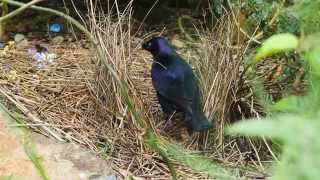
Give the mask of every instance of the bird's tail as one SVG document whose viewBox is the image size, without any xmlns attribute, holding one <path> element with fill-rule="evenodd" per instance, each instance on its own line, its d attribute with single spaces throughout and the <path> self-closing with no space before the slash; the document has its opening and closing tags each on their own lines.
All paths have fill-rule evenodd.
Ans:
<svg viewBox="0 0 320 180">
<path fill-rule="evenodd" d="M 191 125 L 191 129 L 194 131 L 205 131 L 211 128 L 212 128 L 212 124 L 204 114 L 203 112 L 195 112 L 192 114 Z"/>
</svg>

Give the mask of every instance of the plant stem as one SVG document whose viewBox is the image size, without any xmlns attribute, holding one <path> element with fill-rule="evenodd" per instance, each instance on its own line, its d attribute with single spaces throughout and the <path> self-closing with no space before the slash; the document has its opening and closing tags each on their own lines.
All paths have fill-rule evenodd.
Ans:
<svg viewBox="0 0 320 180">
<path fill-rule="evenodd" d="M 185 29 L 183 26 L 182 20 L 185 19 L 192 20 L 192 18 L 190 16 L 184 15 L 178 18 L 178 26 L 182 34 L 185 35 L 185 36 L 189 41 L 194 42 L 196 41 L 191 37 L 191 36 Z"/>
<path fill-rule="evenodd" d="M 8 12 L 8 8 L 7 3 L 3 2 L 0 4 L 0 6 L 2 11 L 1 16 L 5 16 Z M 6 24 L 5 22 L 0 22 L 0 39 L 2 39 L 2 35 L 3 36 L 5 32 L 5 28 Z"/>
<path fill-rule="evenodd" d="M 8 14 L 4 15 L 5 16 L 0 17 L 0 23 L 2 23 L 2 22 L 11 18 L 21 13 L 28 8 L 33 5 L 39 2 L 44 1 L 42 0 L 33 0 L 29 2 L 30 3 L 25 4 L 19 8 L 13 11 Z M 4 2 L 2 3 L 5 5 L 8 3 Z"/>
<path fill-rule="evenodd" d="M 76 26 L 81 32 L 83 32 L 92 42 L 94 39 L 92 37 L 90 32 L 81 24 L 78 21 L 71 17 L 61 12 L 48 8 L 33 5 L 28 8 L 39 11 L 41 11 L 53 14 L 61 17 L 65 19 L 69 22 Z M 20 7 L 25 5 L 25 3 L 23 3 L 11 0 L 0 0 L 0 1 L 5 2 L 9 4 L 14 6 L 18 6 Z"/>
</svg>

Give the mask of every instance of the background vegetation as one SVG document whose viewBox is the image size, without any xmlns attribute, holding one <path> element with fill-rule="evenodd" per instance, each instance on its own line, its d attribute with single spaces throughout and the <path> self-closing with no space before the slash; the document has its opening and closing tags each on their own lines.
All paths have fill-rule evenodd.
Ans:
<svg viewBox="0 0 320 180">
<path fill-rule="evenodd" d="M 188 0 L 182 1 L 152 1 L 139 0 L 114 2 L 86 1 L 76 6 L 72 1 L 65 2 L 61 11 L 65 11 L 83 23 L 79 25 L 73 18 L 51 11 L 53 14 L 64 17 L 91 41 L 91 46 L 97 58 L 91 80 L 87 84 L 90 100 L 79 110 L 79 105 L 71 107 L 79 113 L 79 122 L 86 122 L 91 125 L 71 128 L 71 132 L 80 132 L 78 136 L 74 135 L 73 140 L 84 144 L 94 150 L 117 158 L 117 166 L 125 168 L 133 167 L 137 175 L 142 175 L 152 169 L 159 171 L 157 178 L 169 178 L 169 171 L 172 178 L 206 178 L 233 179 L 265 177 L 271 176 L 275 179 L 317 179 L 320 174 L 320 143 L 317 139 L 319 134 L 320 68 L 320 0 L 242 1 L 238 0 L 226 1 L 219 0 L 199 1 Z M 185 58 L 192 62 L 201 83 L 206 113 L 215 124 L 215 128 L 210 133 L 196 134 L 186 141 L 179 139 L 181 132 L 174 128 L 173 132 L 160 130 L 159 125 L 161 121 L 160 114 L 147 72 L 151 68 L 146 64 L 148 56 L 137 49 L 146 37 L 160 34 L 165 35 L 173 41 L 178 36 L 183 42 L 182 48 L 177 47 L 177 51 L 192 55 Z M 16 105 L 17 109 L 11 109 L 25 115 L 29 121 L 35 119 L 26 115 L 27 109 L 17 101 L 10 99 L 18 94 L 24 97 L 29 97 L 21 91 L 8 93 L 10 88 L 19 86 L 9 81 L 7 77 L 1 77 L 9 82 L 2 93 L 4 103 L 9 106 Z M 36 109 L 46 123 L 50 118 L 53 124 L 62 124 L 61 119 L 47 117 L 48 112 L 42 109 Z M 55 129 L 54 135 L 65 140 L 66 129 Z M 128 156 L 135 156 L 138 160 L 127 163 L 128 147 L 134 152 Z M 298 93 L 288 90 L 293 82 L 301 86 Z M 56 9 L 57 4 L 47 4 L 43 1 L 41 5 Z M 6 1 L 2 1 L 3 17 L 7 10 Z M 6 21 L 1 27 L 1 34 L 10 22 Z M 297 78 L 297 74 L 302 68 L 305 73 Z M 285 87 L 283 93 L 273 87 Z M 48 11 L 34 6 L 33 10 Z M 95 113 L 87 113 L 86 108 L 90 110 L 94 109 Z M 148 161 L 147 165 L 141 165 L 140 161 Z M 26 108 L 31 108 L 32 104 L 25 103 Z M 51 78 L 45 72 L 42 77 Z M 48 129 L 41 129 L 49 135 Z M 104 124 L 103 128 L 99 127 L 99 123 Z M 266 162 L 272 160 L 272 166 Z M 77 10 L 69 13 L 68 9 Z M 155 111 L 149 107 L 156 107 Z M 66 108 L 62 105 L 59 109 Z"/>
</svg>

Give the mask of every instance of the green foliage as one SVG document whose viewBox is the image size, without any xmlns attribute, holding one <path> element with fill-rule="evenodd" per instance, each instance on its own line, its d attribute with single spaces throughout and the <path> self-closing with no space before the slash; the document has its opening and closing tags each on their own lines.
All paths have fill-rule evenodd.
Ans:
<svg viewBox="0 0 320 180">
<path fill-rule="evenodd" d="M 280 100 L 273 105 L 272 107 L 272 111 L 285 112 L 298 112 L 301 107 L 303 105 L 299 98 L 295 96 L 288 96 L 290 97 L 285 97 Z"/>
<path fill-rule="evenodd" d="M 214 162 L 208 159 L 203 156 L 196 154 L 195 152 L 189 151 L 177 145 L 171 144 L 166 144 L 165 148 L 169 156 L 170 157 L 189 166 L 198 171 L 206 173 L 210 178 L 211 179 L 230 180 L 241 179 L 238 177 L 234 177 L 231 173 L 221 166 Z"/>
<path fill-rule="evenodd" d="M 248 1 L 232 0 L 231 2 L 236 6 L 246 13 L 247 17 L 247 22 L 248 28 L 253 32 L 259 23 L 261 29 L 267 37 L 275 33 L 280 33 L 287 32 L 297 34 L 302 31 L 308 34 L 316 32 L 320 29 L 320 14 L 319 10 L 320 6 L 320 0 L 277 0 L 273 1 L 269 0 L 256 0 Z"/>
<path fill-rule="evenodd" d="M 170 143 L 164 139 L 155 136 L 151 131 L 147 131 L 146 133 L 147 139 L 146 137 L 147 144 L 159 153 L 163 159 L 167 164 L 170 168 L 174 169 L 169 159 L 173 159 L 182 163 L 190 167 L 195 170 L 203 173 L 208 175 L 211 179 L 217 178 L 223 180 L 230 180 L 241 179 L 232 175 L 231 172 L 209 159 L 201 155 L 197 154 L 178 145 Z M 173 171 L 172 178 L 177 180 L 177 175 L 175 171 Z"/>
<path fill-rule="evenodd" d="M 283 0 L 277 0 L 273 1 L 269 0 L 256 0 L 248 1 L 232 0 L 232 3 L 246 13 L 247 19 L 247 25 L 250 30 L 254 31 L 257 25 L 259 24 L 261 29 L 267 36 L 273 33 L 280 33 L 285 32 L 298 33 L 299 31 L 298 27 L 297 18 L 295 14 L 290 11 L 286 8 L 292 5 L 294 3 L 290 0 L 287 0 L 285 4 Z"/>
<path fill-rule="evenodd" d="M 296 14 L 299 19 L 300 26 L 306 34 L 309 34 L 318 32 L 320 29 L 320 0 L 295 0 L 295 4 L 296 3 L 292 10 L 292 11 L 296 12 Z"/>
<path fill-rule="evenodd" d="M 320 124 L 320 108 L 320 38 L 319 34 L 313 34 L 299 41 L 299 47 L 297 43 L 291 43 L 297 41 L 297 38 L 292 35 L 275 35 L 266 40 L 257 53 L 256 60 L 279 52 L 292 50 L 294 47 L 303 56 L 307 66 L 308 72 L 307 80 L 308 84 L 308 90 L 305 96 L 301 97 L 286 97 L 282 99 L 272 107 L 273 112 L 267 118 L 244 121 L 236 124 L 227 130 L 230 133 L 238 133 L 251 136 L 264 136 L 280 140 L 283 144 L 283 151 L 281 159 L 275 171 L 274 178 L 280 180 L 289 178 L 298 180 L 301 179 L 307 180 L 316 179 L 320 176 L 319 166 L 320 168 L 320 130 L 319 132 Z M 281 39 L 289 44 L 277 42 Z"/>
<path fill-rule="evenodd" d="M 42 179 L 44 180 L 48 180 L 50 179 L 46 172 L 46 171 L 42 163 L 42 161 L 41 157 L 38 156 L 34 148 L 34 146 L 31 142 L 27 142 L 25 143 L 24 144 L 24 148 L 25 152 L 35 167 L 39 173 Z"/>
<path fill-rule="evenodd" d="M 308 85 L 305 95 L 300 97 L 296 96 L 285 97 L 271 106 L 271 111 L 266 118 L 243 121 L 236 124 L 228 129 L 228 133 L 239 133 L 244 135 L 253 136 L 268 137 L 281 142 L 282 148 L 281 161 L 277 163 L 273 179 L 279 180 L 286 179 L 301 180 L 299 179 L 309 180 L 318 179 L 320 175 L 319 166 L 320 168 L 320 130 L 319 132 L 320 124 L 320 68 L 320 33 L 314 33 L 320 30 L 319 26 L 320 18 L 320 0 L 303 0 L 301 1 L 295 1 L 295 5 L 290 10 L 291 12 L 295 11 L 295 15 L 299 20 L 300 29 L 308 36 L 299 39 L 295 36 L 291 34 L 280 34 L 272 36 L 263 43 L 261 48 L 256 53 L 255 58 L 251 58 L 250 68 L 254 68 L 254 65 L 261 59 L 282 52 L 286 52 L 296 50 L 305 62 L 305 68 L 307 71 L 306 81 Z"/>
<path fill-rule="evenodd" d="M 248 15 L 248 22 L 250 26 L 254 26 L 259 22 L 266 24 L 266 23 L 270 17 L 270 16 L 280 5 L 279 6 L 280 2 L 279 0 L 274 1 L 254 0 L 252 1 L 232 1 L 237 4 L 238 4 L 243 11 Z"/>
<path fill-rule="evenodd" d="M 285 33 L 281 34 L 275 35 L 266 40 L 263 44 L 263 45 L 258 52 L 255 57 L 256 60 L 258 60 L 276 53 L 290 51 L 296 49 L 298 45 L 298 38 L 295 36 L 291 34 L 287 33 Z"/>
<path fill-rule="evenodd" d="M 311 119 L 301 116 L 288 114 L 266 119 L 260 120 L 245 121 L 238 124 L 229 129 L 230 131 L 253 136 L 266 136 L 272 138 L 276 138 L 284 142 L 282 158 L 276 169 L 275 174 L 273 179 L 283 180 L 288 178 L 297 180 L 302 179 L 306 180 L 310 179 L 318 179 L 320 173 L 319 169 L 320 165 L 320 146 L 319 133 L 320 123 L 315 119 Z"/>
<path fill-rule="evenodd" d="M 222 0 L 208 0 L 209 8 L 211 15 L 218 17 L 220 17 L 223 13 L 223 4 Z"/>
<path fill-rule="evenodd" d="M 299 27 L 298 18 L 296 14 L 288 8 L 286 9 L 282 9 L 276 21 L 272 26 L 265 28 L 267 31 L 266 35 L 270 35 L 273 33 L 281 33 L 286 32 L 294 34 L 298 34 L 300 31 Z M 274 32 L 273 30 L 274 28 Z"/>
</svg>

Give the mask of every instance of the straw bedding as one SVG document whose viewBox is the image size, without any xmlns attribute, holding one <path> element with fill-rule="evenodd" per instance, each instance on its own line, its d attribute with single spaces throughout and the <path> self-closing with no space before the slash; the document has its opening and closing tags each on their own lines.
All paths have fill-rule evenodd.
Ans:
<svg viewBox="0 0 320 180">
<path fill-rule="evenodd" d="M 115 165 L 122 174 L 127 171 L 121 171 L 122 168 L 134 174 L 143 177 L 156 177 L 169 178 L 169 174 L 165 164 L 160 159 L 157 155 L 147 149 L 141 144 L 139 131 L 132 123 L 128 117 L 127 111 L 125 108 L 120 111 L 118 102 L 122 101 L 116 94 L 111 94 L 112 88 L 116 88 L 111 79 L 104 75 L 91 50 L 83 48 L 79 43 L 70 44 L 66 43 L 58 46 L 49 44 L 49 51 L 58 55 L 54 62 L 46 70 L 38 68 L 37 63 L 28 55 L 27 50 L 33 44 L 23 47 L 13 48 L 6 52 L 1 54 L 1 60 L 0 64 L 1 70 L 1 96 L 13 110 L 24 113 L 23 123 L 34 130 L 48 136 L 54 137 L 59 140 L 76 142 L 84 145 L 113 161 Z M 137 52 L 137 57 L 131 59 L 132 63 L 128 67 L 128 72 L 131 78 L 132 86 L 137 87 L 137 96 L 141 97 L 141 106 L 156 117 L 160 114 L 159 106 L 156 100 L 152 86 L 150 84 L 149 69 L 151 64 L 149 57 L 142 52 Z M 181 174 L 186 177 L 191 176 L 185 173 L 187 168 L 180 167 Z M 98 89 L 104 81 L 110 89 Z M 160 121 L 154 120 L 154 127 Z M 98 96 L 103 94 L 107 93 L 103 98 Z"/>
<path fill-rule="evenodd" d="M 23 112 L 24 124 L 34 130 L 62 141 L 73 141 L 84 145 L 113 161 L 120 174 L 126 176 L 128 172 L 140 177 L 168 179 L 170 175 L 165 164 L 157 154 L 146 148 L 141 139 L 142 133 L 135 123 L 121 99 L 120 91 L 111 76 L 96 58 L 92 49 L 83 48 L 80 43 L 73 43 L 67 42 L 57 46 L 49 43 L 49 52 L 59 55 L 46 71 L 38 68 L 36 62 L 28 55 L 27 50 L 33 43 L 24 46 L 14 47 L 5 53 L 1 51 L 0 72 L 0 85 L 1 96 L 13 110 Z M 130 36 L 130 32 L 121 27 L 125 20 L 119 20 L 117 25 L 110 21 L 99 21 L 91 26 L 91 30 L 99 41 L 109 62 L 113 67 L 127 86 L 135 107 L 141 114 L 146 123 L 155 131 L 157 135 L 161 135 L 188 148 L 196 150 L 205 150 L 210 157 L 220 161 L 229 166 L 235 166 L 247 163 L 246 156 L 253 153 L 259 157 L 259 152 L 251 142 L 250 149 L 246 152 L 241 151 L 235 139 L 224 140 L 224 126 L 232 117 L 232 110 L 247 111 L 253 110 L 251 114 L 255 113 L 254 109 L 258 107 L 252 94 L 245 107 L 239 105 L 240 98 L 246 93 L 250 94 L 250 90 L 241 91 L 241 62 L 247 45 L 240 41 L 233 42 L 232 38 L 239 33 L 233 19 L 228 15 L 220 22 L 214 30 L 203 36 L 201 44 L 194 44 L 191 54 L 197 54 L 193 57 L 184 56 L 194 67 L 201 82 L 205 105 L 205 113 L 215 122 L 215 128 L 212 133 L 198 134 L 188 137 L 179 123 L 179 116 L 174 117 L 174 124 L 165 129 L 161 117 L 161 110 L 156 98 L 149 74 L 151 64 L 150 55 L 139 49 L 142 39 Z M 174 162 L 181 178 L 204 179 L 202 175 L 179 163 Z M 200 53 L 198 49 L 203 49 Z"/>
</svg>

